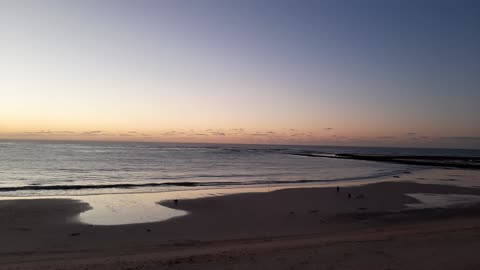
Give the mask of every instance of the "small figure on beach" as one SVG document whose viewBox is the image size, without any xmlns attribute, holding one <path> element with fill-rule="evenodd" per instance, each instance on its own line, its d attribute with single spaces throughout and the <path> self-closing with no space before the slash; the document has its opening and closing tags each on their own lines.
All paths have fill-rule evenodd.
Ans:
<svg viewBox="0 0 480 270">
<path fill-rule="evenodd" d="M 174 204 L 175 206 L 178 205 L 178 199 L 174 199 Z"/>
<path fill-rule="evenodd" d="M 348 194 L 348 198 L 350 199 L 351 198 L 351 194 L 349 192 Z"/>
<path fill-rule="evenodd" d="M 340 189 L 338 185 L 336 188 L 337 193 L 338 193 Z"/>
</svg>

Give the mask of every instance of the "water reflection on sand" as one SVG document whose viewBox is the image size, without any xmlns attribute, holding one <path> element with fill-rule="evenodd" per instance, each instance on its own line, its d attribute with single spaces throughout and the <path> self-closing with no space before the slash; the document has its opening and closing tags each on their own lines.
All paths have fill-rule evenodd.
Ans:
<svg viewBox="0 0 480 270">
<path fill-rule="evenodd" d="M 476 203 L 480 202 L 480 196 L 473 195 L 459 194 L 444 194 L 422 193 L 415 193 L 411 194 L 405 194 L 419 201 L 418 203 L 406 204 L 407 207 L 412 208 L 418 209 L 433 208 L 443 208 L 462 205 Z"/>
</svg>

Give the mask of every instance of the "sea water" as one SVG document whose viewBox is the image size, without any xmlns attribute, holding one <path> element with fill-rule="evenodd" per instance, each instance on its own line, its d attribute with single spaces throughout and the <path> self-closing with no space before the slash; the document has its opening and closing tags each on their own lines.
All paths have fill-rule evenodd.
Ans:
<svg viewBox="0 0 480 270">
<path fill-rule="evenodd" d="M 479 150 L 425 149 L 389 148 L 343 147 L 260 145 L 183 144 L 116 142 L 15 141 L 0 141 L 0 196 L 45 196 L 99 194 L 145 192 L 155 192 L 212 188 L 236 188 L 258 186 L 275 186 L 293 184 L 304 184 L 354 181 L 393 175 L 405 171 L 419 169 L 415 166 L 355 160 L 336 159 L 302 156 L 298 154 L 330 154 L 347 153 L 397 155 L 480 155 Z"/>
</svg>

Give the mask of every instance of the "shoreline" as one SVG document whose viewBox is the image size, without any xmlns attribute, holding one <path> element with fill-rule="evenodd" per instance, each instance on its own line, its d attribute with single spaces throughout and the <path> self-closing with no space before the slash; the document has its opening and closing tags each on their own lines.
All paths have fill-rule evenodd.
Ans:
<svg viewBox="0 0 480 270">
<path fill-rule="evenodd" d="M 109 194 L 155 193 L 175 191 L 204 190 L 215 189 L 236 189 L 264 187 L 286 187 L 298 185 L 298 186 L 305 185 L 319 186 L 332 184 L 343 185 L 353 184 L 357 181 L 361 182 L 374 181 L 400 175 L 406 173 L 428 170 L 434 170 L 438 168 L 423 167 L 419 166 L 406 169 L 401 169 L 385 173 L 379 173 L 363 177 L 356 177 L 335 179 L 319 180 L 290 180 L 238 182 L 185 182 L 181 181 L 177 182 L 145 183 L 131 184 L 133 183 L 117 184 L 79 185 L 53 185 L 4 187 L 0 187 L 0 195 L 6 192 L 29 191 L 51 191 L 62 190 L 66 191 L 89 190 L 98 190 L 111 189 L 126 190 L 138 188 L 178 187 L 191 187 L 192 189 L 176 189 L 162 191 L 160 190 L 150 191 L 124 192 L 102 193 L 90 193 L 66 195 L 67 196 L 81 196 Z M 30 196 L 3 196 L 6 197 L 47 197 L 51 195 Z"/>
<path fill-rule="evenodd" d="M 0 197 L 0 202 L 8 200 L 66 199 L 78 200 L 90 204 L 91 209 L 80 214 L 79 219 L 84 223 L 96 225 L 116 225 L 140 223 L 165 221 L 173 217 L 185 215 L 185 212 L 162 206 L 156 202 L 167 201 L 176 199 L 183 200 L 205 198 L 247 193 L 263 193 L 289 189 L 342 187 L 352 187 L 384 182 L 418 183 L 468 187 L 480 187 L 480 173 L 476 170 L 429 168 L 423 168 L 418 170 L 402 171 L 402 173 L 376 178 L 372 178 L 350 181 L 341 181 L 295 184 L 273 185 L 245 186 L 240 188 L 226 187 L 206 188 L 183 190 L 176 190 L 143 192 L 143 191 L 124 193 L 98 194 L 86 195 L 82 194 L 70 195 L 60 195 L 24 197 Z"/>
</svg>

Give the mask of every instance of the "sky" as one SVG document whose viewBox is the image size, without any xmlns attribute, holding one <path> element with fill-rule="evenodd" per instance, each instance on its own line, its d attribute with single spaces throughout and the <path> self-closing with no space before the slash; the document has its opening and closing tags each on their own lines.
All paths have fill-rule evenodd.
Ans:
<svg viewBox="0 0 480 270">
<path fill-rule="evenodd" d="M 374 0 L 298 1 L 231 0 L 127 1 L 48 1 L 0 0 L 0 139 L 117 140 L 234 143 L 251 143 L 480 148 L 480 1 L 444 1 Z"/>
</svg>

